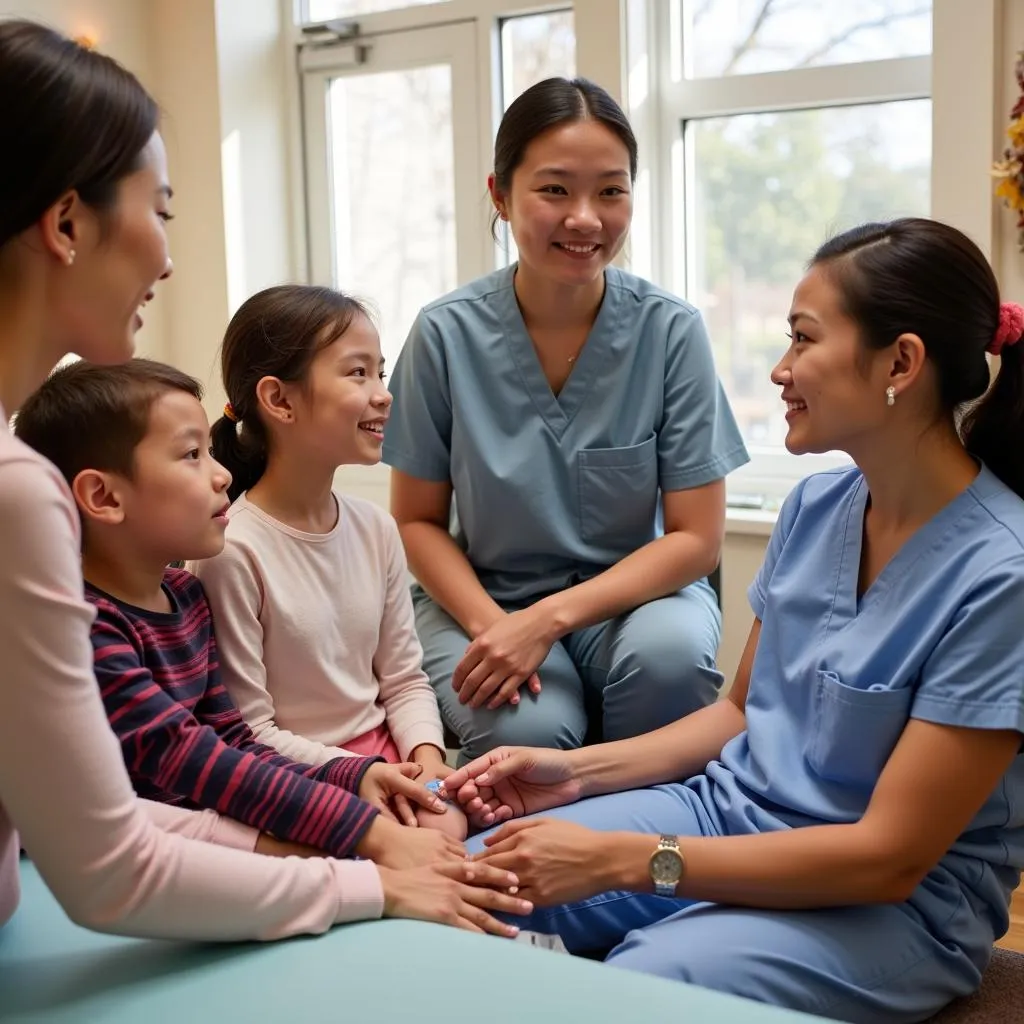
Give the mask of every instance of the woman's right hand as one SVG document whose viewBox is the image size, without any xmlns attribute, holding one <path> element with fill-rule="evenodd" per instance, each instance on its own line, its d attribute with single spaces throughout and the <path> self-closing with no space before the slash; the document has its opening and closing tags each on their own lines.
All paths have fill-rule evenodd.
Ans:
<svg viewBox="0 0 1024 1024">
<path fill-rule="evenodd" d="M 451 773 L 445 780 L 446 792 L 461 804 L 473 823 L 479 827 L 489 827 L 512 818 L 552 809 L 578 800 L 583 792 L 568 751 L 545 748 L 519 747 L 499 747 Z"/>
<path fill-rule="evenodd" d="M 466 862 L 401 870 L 379 867 L 385 900 L 384 917 L 415 919 L 446 924 L 476 932 L 484 932 L 510 938 L 518 933 L 518 927 L 503 923 L 492 916 L 493 911 L 522 916 L 534 909 L 531 903 L 501 890 L 515 889 L 519 883 L 512 873 L 483 864 Z"/>
<path fill-rule="evenodd" d="M 403 826 L 378 814 L 356 847 L 354 852 L 359 856 L 372 861 L 379 866 L 399 870 L 427 867 L 434 868 L 466 862 L 467 854 L 463 843 L 438 830 Z"/>
</svg>

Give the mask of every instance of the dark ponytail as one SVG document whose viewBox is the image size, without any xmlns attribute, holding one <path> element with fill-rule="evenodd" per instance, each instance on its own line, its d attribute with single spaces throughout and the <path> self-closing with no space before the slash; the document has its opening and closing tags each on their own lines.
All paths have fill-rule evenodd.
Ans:
<svg viewBox="0 0 1024 1024">
<path fill-rule="evenodd" d="M 1003 346 L 1000 355 L 1000 369 L 987 395 L 967 412 L 961 426 L 961 433 L 967 450 L 983 461 L 997 476 L 1020 496 L 1024 498 L 1024 342 L 1017 338 Z"/>
<path fill-rule="evenodd" d="M 1019 495 L 1024 498 L 1024 354 L 1021 343 L 1008 343 L 1002 348 L 1000 369 L 992 387 L 986 354 L 995 340 L 1000 321 L 1000 297 L 996 276 L 981 250 L 957 228 L 924 218 L 904 218 L 890 222 L 869 224 L 846 231 L 822 245 L 811 264 L 824 266 L 840 292 L 845 311 L 859 327 L 862 343 L 873 349 L 887 348 L 904 332 L 919 336 L 937 370 L 941 410 L 954 419 L 962 414 L 959 429 L 965 448 Z"/>
<path fill-rule="evenodd" d="M 254 425 L 250 423 L 243 427 L 240 423 L 223 414 L 211 427 L 211 444 L 214 457 L 231 473 L 232 481 L 228 491 L 229 500 L 233 501 L 256 484 L 265 472 L 267 463 L 266 437 L 262 424 Z"/>
<path fill-rule="evenodd" d="M 0 192 L 0 249 L 35 223 L 66 193 L 75 189 L 83 202 L 103 213 L 114 204 L 118 182 L 138 168 L 141 154 L 158 126 L 158 106 L 135 77 L 110 57 L 86 49 L 59 33 L 28 20 L 0 20 L 0 95 L 5 99 L 0 118 L 0 151 L 3 155 L 3 183 Z"/>
<path fill-rule="evenodd" d="M 266 470 L 269 456 L 269 437 L 258 407 L 257 387 L 262 378 L 273 377 L 285 382 L 303 381 L 317 353 L 345 333 L 356 315 L 369 315 L 359 300 L 326 287 L 286 285 L 270 288 L 253 295 L 238 309 L 227 328 L 221 352 L 222 381 L 230 406 L 212 428 L 213 456 L 232 473 L 233 481 L 228 494 L 232 501 L 259 481 Z"/>
</svg>

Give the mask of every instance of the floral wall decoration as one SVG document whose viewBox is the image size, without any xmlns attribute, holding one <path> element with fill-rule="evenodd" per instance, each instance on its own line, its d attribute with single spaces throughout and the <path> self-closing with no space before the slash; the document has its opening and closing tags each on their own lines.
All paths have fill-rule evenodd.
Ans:
<svg viewBox="0 0 1024 1024">
<path fill-rule="evenodd" d="M 1014 72 L 1020 94 L 1010 114 L 1010 122 L 1006 133 L 1009 141 L 1002 158 L 994 164 L 992 173 L 997 182 L 995 193 L 1017 216 L 1018 242 L 1020 250 L 1024 252 L 1024 51 L 1020 51 L 1017 56 Z"/>
</svg>

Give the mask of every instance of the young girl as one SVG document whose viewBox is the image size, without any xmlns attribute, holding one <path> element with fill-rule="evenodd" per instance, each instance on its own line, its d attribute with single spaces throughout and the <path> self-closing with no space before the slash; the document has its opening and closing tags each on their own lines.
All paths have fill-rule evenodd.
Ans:
<svg viewBox="0 0 1024 1024">
<path fill-rule="evenodd" d="M 235 478 L 224 553 L 194 566 L 209 596 L 223 658 L 225 684 L 257 738 L 298 760 L 319 765 L 342 754 L 380 755 L 389 760 L 418 762 L 424 783 L 446 777 L 443 734 L 435 697 L 422 670 L 402 546 L 393 519 L 370 503 L 338 494 L 331 484 L 341 464 L 377 464 L 390 405 L 377 333 L 363 307 L 352 298 L 322 287 L 280 286 L 254 295 L 238 310 L 227 330 L 222 353 L 222 376 L 230 402 L 213 429 L 214 453 Z M 423 814 L 420 821 L 464 838 L 466 825 L 462 812 L 452 805 L 444 815 Z M 396 810 L 409 825 L 417 820 L 404 802 Z"/>
</svg>

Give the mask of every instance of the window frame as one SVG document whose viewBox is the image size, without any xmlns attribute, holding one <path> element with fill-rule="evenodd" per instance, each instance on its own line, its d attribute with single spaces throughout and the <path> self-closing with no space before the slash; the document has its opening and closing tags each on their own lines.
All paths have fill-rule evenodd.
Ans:
<svg viewBox="0 0 1024 1024">
<path fill-rule="evenodd" d="M 303 21 L 308 0 L 280 0 L 285 20 L 285 45 L 294 76 L 292 150 L 296 181 L 302 184 L 295 192 L 295 260 L 300 280 L 323 284 L 329 265 L 324 231 L 327 218 L 322 207 L 328 143 L 322 100 L 312 102 L 308 89 L 323 88 L 333 69 L 352 68 L 353 50 L 399 34 L 471 23 L 476 34 L 475 120 L 454 123 L 455 180 L 474 180 L 466 203 L 456 196 L 458 286 L 497 267 L 502 249 L 494 244 L 489 229 L 490 206 L 485 197 L 486 176 L 492 162 L 494 137 L 503 112 L 501 23 L 516 17 L 574 10 L 577 73 L 599 82 L 620 101 L 623 95 L 621 0 L 585 0 L 581 5 L 570 0 L 450 0 L 332 20 L 359 27 L 354 38 L 312 42 L 302 27 L 326 23 Z M 345 491 L 387 507 L 389 470 L 384 465 L 370 467 L 342 466 L 336 480 Z M 581 31 L 579 6 L 585 6 L 587 20 Z"/>
<path fill-rule="evenodd" d="M 332 66 L 349 67 L 352 44 L 372 46 L 376 37 L 463 22 L 472 23 L 477 35 L 477 123 L 475 127 L 479 149 L 474 163 L 482 198 L 485 190 L 486 170 L 491 166 L 494 137 L 504 109 L 501 28 L 503 22 L 518 17 L 572 10 L 575 17 L 577 74 L 599 82 L 619 101 L 624 95 L 621 55 L 624 49 L 623 0 L 584 0 L 585 21 L 582 25 L 578 3 L 570 0 L 444 0 L 357 16 L 335 18 L 329 23 L 358 26 L 357 36 L 332 43 L 310 43 L 302 28 L 328 23 L 310 21 L 307 16 L 309 0 L 280 0 L 285 12 L 287 45 L 298 74 L 292 104 L 294 115 L 293 150 L 296 179 L 303 184 L 297 197 L 294 221 L 296 228 L 296 262 L 301 278 L 312 281 L 314 261 L 310 250 L 318 231 L 311 228 L 314 200 L 309 184 L 309 167 L 314 154 L 327 152 L 325 132 L 308 114 L 308 98 L 303 98 L 305 72 L 328 72 Z M 490 239 L 488 204 L 481 198 L 479 222 L 473 229 L 478 236 L 471 259 L 460 254 L 460 284 L 502 265 L 504 246 Z M 463 275 L 461 267 L 475 267 L 474 273 Z M 468 134 L 464 125 L 456 134 Z"/>
<path fill-rule="evenodd" d="M 637 193 L 638 220 L 671 225 L 668 230 L 647 232 L 646 244 L 641 248 L 634 237 L 632 259 L 653 282 L 671 290 L 676 280 L 691 282 L 693 268 L 687 265 L 689 243 L 685 201 L 686 184 L 693 181 L 692 141 L 686 144 L 685 123 L 700 119 L 926 99 L 933 99 L 932 78 L 934 54 L 728 76 L 687 78 L 683 74 L 682 0 L 626 0 L 628 26 L 639 28 L 643 42 L 627 41 L 632 67 L 626 67 L 628 111 L 640 141 L 639 178 L 646 183 Z M 795 456 L 780 447 L 749 445 L 751 461 L 727 478 L 727 499 L 731 510 L 755 507 L 769 511 L 776 510 L 795 484 L 810 473 L 849 464 L 849 458 L 841 453 Z M 933 21 L 940 16 L 943 0 L 934 0 Z"/>
</svg>

